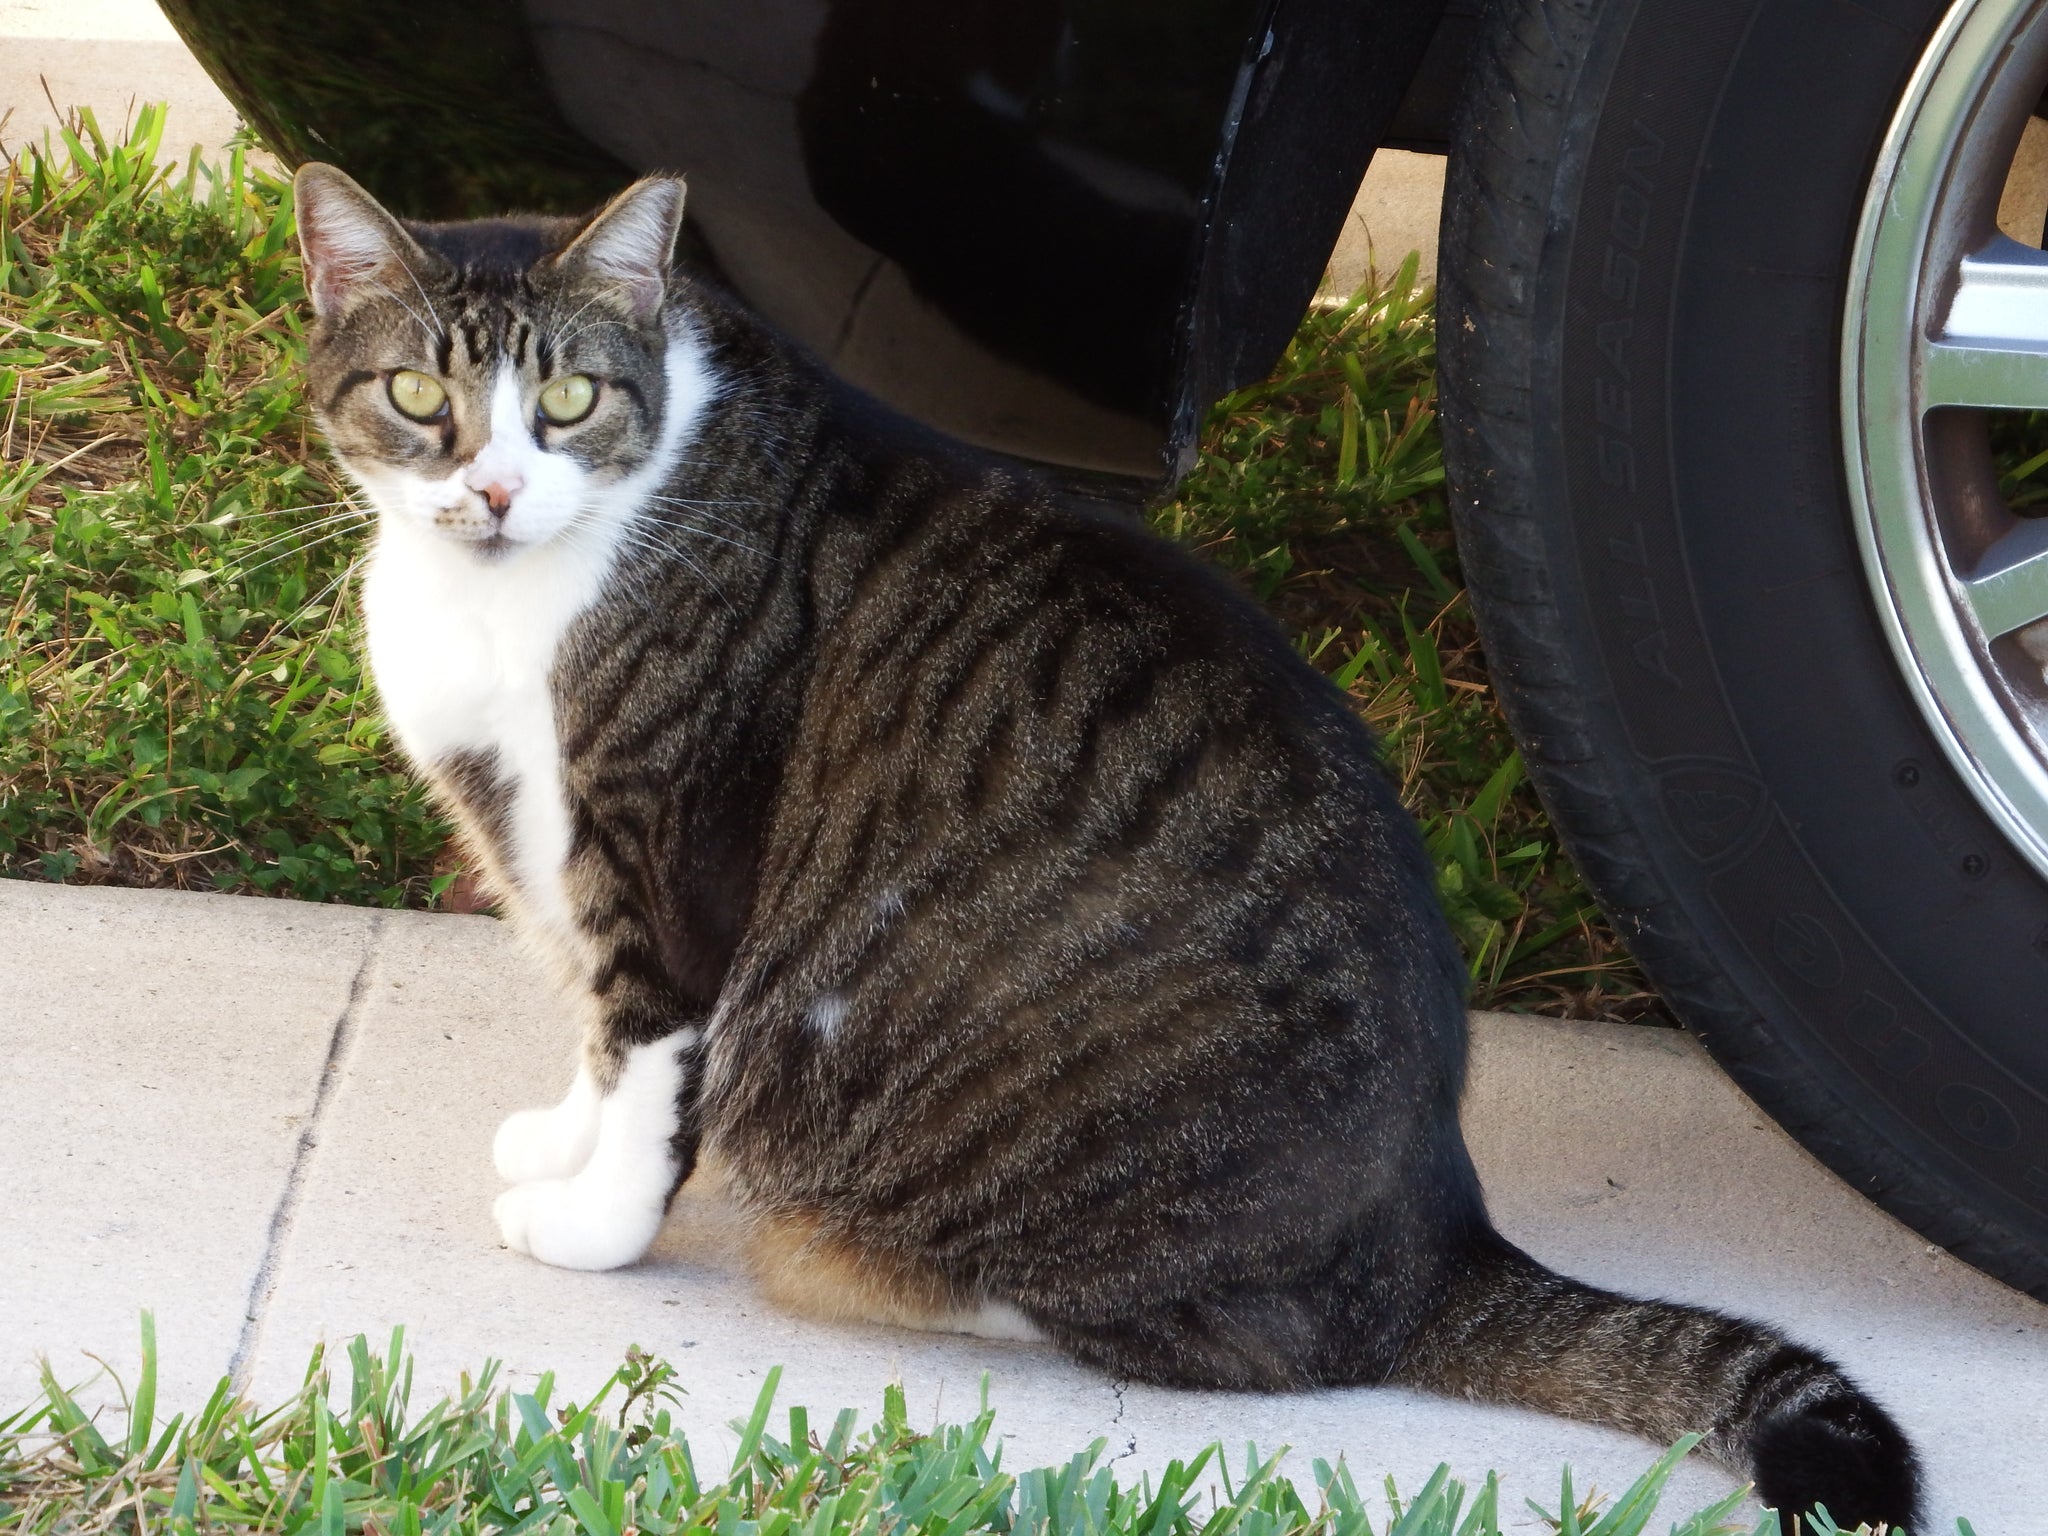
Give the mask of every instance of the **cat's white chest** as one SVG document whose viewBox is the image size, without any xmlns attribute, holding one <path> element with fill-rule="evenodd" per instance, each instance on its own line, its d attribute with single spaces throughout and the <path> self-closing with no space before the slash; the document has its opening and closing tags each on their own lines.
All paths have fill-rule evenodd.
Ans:
<svg viewBox="0 0 2048 1536">
<path fill-rule="evenodd" d="M 414 762 L 431 767 L 459 754 L 486 754 L 510 798 L 503 861 L 520 915 L 538 922 L 573 955 L 578 941 L 564 881 L 572 830 L 552 689 L 561 646 L 579 617 L 601 598 L 619 551 L 649 500 L 665 485 L 716 386 L 704 351 L 686 331 L 671 336 L 664 360 L 665 400 L 658 437 L 641 464 L 618 478 L 598 481 L 532 444 L 517 391 L 508 385 L 487 446 L 526 484 L 522 495 L 552 497 L 559 532 L 502 558 L 481 557 L 473 546 L 436 530 L 436 508 L 446 508 L 460 465 L 437 479 L 369 465 L 358 471 L 359 482 L 379 507 L 378 535 L 363 589 L 370 665 L 386 716 Z"/>
<path fill-rule="evenodd" d="M 388 719 L 413 760 L 431 766 L 458 754 L 485 754 L 509 795 L 503 860 L 521 907 L 547 927 L 567 936 L 574 926 L 562 879 L 572 840 L 551 682 L 562 641 L 582 612 L 598 597 L 609 562 L 577 548 L 553 547 L 529 551 L 510 561 L 488 562 L 429 534 L 387 526 L 381 533 L 363 589 L 370 665 Z"/>
</svg>

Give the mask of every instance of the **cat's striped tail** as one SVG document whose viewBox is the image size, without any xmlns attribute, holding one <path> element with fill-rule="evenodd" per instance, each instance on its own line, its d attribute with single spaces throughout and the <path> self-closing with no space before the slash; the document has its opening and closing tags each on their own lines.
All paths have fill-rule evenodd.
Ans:
<svg viewBox="0 0 2048 1536">
<path fill-rule="evenodd" d="M 1762 1501 L 1788 1518 L 1821 1504 L 1847 1530 L 1861 1522 L 1918 1528 L 1918 1468 L 1910 1443 L 1888 1414 L 1826 1358 L 1763 1327 L 1697 1308 L 1621 1297 L 1554 1273 L 1491 1232 L 1472 1248 L 1435 1313 L 1411 1341 L 1395 1379 L 1449 1395 L 1520 1405 L 1625 1429 L 1667 1445 L 1687 1432 L 1703 1434 L 1700 1451 L 1752 1478 Z"/>
</svg>

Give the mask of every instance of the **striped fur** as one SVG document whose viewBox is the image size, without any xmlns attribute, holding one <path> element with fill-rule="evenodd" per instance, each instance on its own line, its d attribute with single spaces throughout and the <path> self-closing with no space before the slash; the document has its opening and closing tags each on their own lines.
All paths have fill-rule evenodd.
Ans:
<svg viewBox="0 0 2048 1536">
<path fill-rule="evenodd" d="M 617 415 L 610 437 L 563 437 L 605 522 L 605 563 L 550 641 L 545 707 L 529 734 L 458 740 L 436 635 L 502 622 L 508 648 L 532 638 L 520 617 L 560 596 L 548 540 L 495 557 L 449 542 L 476 571 L 370 610 L 375 670 L 428 678 L 434 711 L 386 686 L 395 724 L 585 1015 L 587 1083 L 561 1109 L 514 1119 L 500 1138 L 501 1167 L 548 1174 L 507 1194 L 507 1240 L 562 1263 L 634 1256 L 649 1174 L 679 1185 L 702 1155 L 752 1213 L 764 1286 L 810 1311 L 1042 1337 L 1130 1379 L 1250 1390 L 1398 1381 L 1615 1424 L 1661 1440 L 1692 1429 L 1788 1510 L 1823 1498 L 1838 1518 L 1910 1518 L 1916 1491 L 1911 1452 L 1890 1419 L 1824 1360 L 1746 1322 L 1598 1293 L 1549 1272 L 1494 1235 L 1456 1121 L 1466 1047 L 1460 960 L 1435 908 L 1429 865 L 1354 713 L 1248 601 L 1122 515 L 1075 505 L 854 395 L 707 285 L 672 276 L 657 307 L 629 258 L 649 226 L 645 183 L 584 230 L 536 221 L 400 229 L 334 172 L 301 173 L 319 321 L 310 366 L 329 439 L 393 523 L 392 476 L 447 484 L 479 429 L 453 420 L 438 447 L 392 415 L 373 381 L 391 368 L 443 368 L 473 417 L 488 379 L 588 371 L 611 393 L 675 403 L 668 417 Z M 535 872 L 519 828 L 530 805 L 562 819 L 561 867 Z M 616 1202 L 616 1234 L 582 1249 L 548 1223 L 607 1221 Z M 605 496 L 660 464 L 659 492 L 622 507 Z M 537 880 L 573 915 L 573 936 L 547 933 Z M 387 532 L 379 562 L 431 557 Z M 576 264 L 577 249 L 612 239 L 611 265 Z M 446 360 L 419 351 L 430 334 L 460 338 Z"/>
<path fill-rule="evenodd" d="M 1753 1476 L 1764 1502 L 1787 1512 L 1805 1512 L 1818 1502 L 1851 1528 L 1857 1520 L 1916 1522 L 1918 1469 L 1910 1444 L 1895 1424 L 1828 1359 L 1757 1325 L 1700 1309 L 1617 1296 L 1554 1273 L 1494 1234 L 1469 1246 L 1434 1316 L 1413 1342 L 1396 1375 L 1404 1382 L 1454 1396 L 1517 1404 L 1607 1424 L 1665 1443 L 1691 1432 L 1704 1433 L 1701 1453 Z"/>
</svg>

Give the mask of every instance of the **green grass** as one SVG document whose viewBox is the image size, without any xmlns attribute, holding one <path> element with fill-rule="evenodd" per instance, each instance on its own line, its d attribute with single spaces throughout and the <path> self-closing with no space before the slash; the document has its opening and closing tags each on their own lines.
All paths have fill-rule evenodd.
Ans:
<svg viewBox="0 0 2048 1536">
<path fill-rule="evenodd" d="M 0 179 L 0 869 L 16 877 L 274 893 L 318 900 L 426 907 L 447 899 L 457 873 L 445 833 L 388 742 L 359 664 L 349 567 L 361 548 L 360 519 L 309 433 L 299 382 L 302 298 L 286 186 L 235 155 L 223 166 L 161 160 L 163 114 L 148 108 L 126 135 L 105 136 L 88 115 L 62 144 L 22 150 Z M 1155 523 L 1241 575 L 1380 730 L 1405 800 L 1423 823 L 1480 1003 L 1628 1019 L 1654 1011 L 1655 998 L 1593 906 L 1537 805 L 1490 694 L 1443 513 L 1430 298 L 1414 289 L 1412 265 L 1349 302 L 1312 312 L 1273 378 L 1216 406 L 1195 473 Z"/>
<path fill-rule="evenodd" d="M 1250 1446 L 1235 1475 L 1220 1443 L 1137 1482 L 1119 1482 L 1099 1440 L 1058 1466 L 1007 1472 L 986 1403 L 972 1423 L 913 1428 L 900 1386 L 887 1389 L 880 1420 L 862 1430 L 852 1409 L 816 1421 L 800 1406 L 773 1413 L 780 1369 L 770 1371 L 724 1473 L 700 1466 L 674 1415 L 685 1385 L 670 1366 L 637 1350 L 587 1403 L 561 1401 L 549 1376 L 527 1394 L 501 1388 L 493 1365 L 417 1415 L 409 1410 L 413 1372 L 398 1331 L 381 1358 L 359 1336 L 348 1348 L 347 1388 L 337 1390 L 318 1351 L 296 1397 L 265 1412 L 246 1406 L 225 1379 L 196 1413 L 158 1415 L 153 1327 L 145 1315 L 141 1371 L 128 1411 L 96 1422 L 45 1368 L 42 1400 L 0 1421 L 0 1527 L 18 1536 L 231 1532 L 239 1536 L 419 1536 L 431 1532 L 529 1532 L 563 1536 L 1095 1536 L 1501 1536 L 1501 1491 L 1493 1474 L 1468 1490 L 1443 1467 L 1405 1500 L 1387 1480 L 1384 1505 L 1360 1488 L 1346 1464 L 1313 1463 L 1313 1484 L 1300 1488 Z M 1562 1536 L 1633 1536 L 1650 1529 L 1662 1486 L 1693 1440 L 1681 1441 L 1611 1504 L 1577 1494 L 1566 1468 L 1554 1506 L 1528 1506 Z M 1777 1515 L 1739 1522 L 1745 1489 L 1669 1525 L 1672 1536 L 1770 1536 L 1781 1529 Z M 1808 1536 L 1835 1536 L 1824 1514 L 1803 1522 Z"/>
<path fill-rule="evenodd" d="M 428 903 L 443 881 L 443 830 L 390 751 L 358 662 L 344 580 L 358 541 L 339 478 L 309 442 L 299 381 L 301 292 L 286 186 L 245 164 L 159 166 L 160 110 L 146 109 L 126 143 L 108 143 L 88 115 L 65 152 L 21 154 L 0 181 L 0 702 L 0 870 L 42 878 L 243 890 L 387 905 Z"/>
</svg>

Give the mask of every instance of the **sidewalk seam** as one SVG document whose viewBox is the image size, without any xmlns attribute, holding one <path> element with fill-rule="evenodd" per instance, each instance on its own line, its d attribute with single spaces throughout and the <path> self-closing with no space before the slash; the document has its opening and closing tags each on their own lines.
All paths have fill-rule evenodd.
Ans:
<svg viewBox="0 0 2048 1536">
<path fill-rule="evenodd" d="M 313 1103 L 298 1138 L 282 1193 L 269 1223 L 263 1253 L 249 1290 L 244 1319 L 229 1366 L 229 1375 L 234 1391 L 244 1393 L 282 1266 L 283 1251 L 294 1226 L 303 1192 L 332 1097 L 357 1034 L 361 1009 L 386 928 L 386 913 L 372 912 L 362 955 L 352 978 L 346 999 L 334 1023 L 316 1084 Z"/>
</svg>

